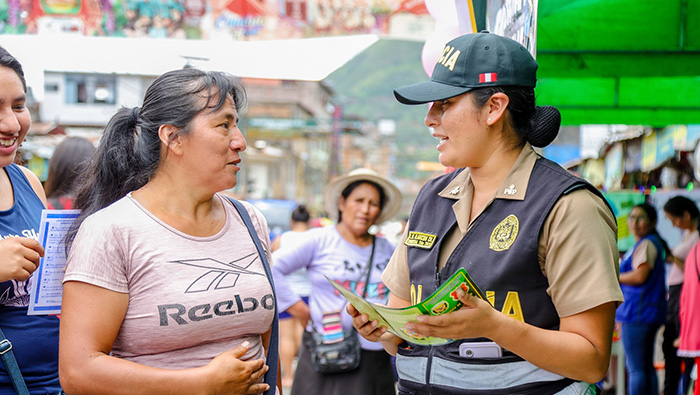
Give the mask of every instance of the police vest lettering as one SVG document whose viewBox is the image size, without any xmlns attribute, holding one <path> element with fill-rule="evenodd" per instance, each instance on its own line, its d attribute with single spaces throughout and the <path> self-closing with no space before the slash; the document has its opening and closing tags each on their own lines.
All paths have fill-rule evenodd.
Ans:
<svg viewBox="0 0 700 395">
<path fill-rule="evenodd" d="M 460 49 L 455 51 L 455 48 L 445 44 L 441 57 L 437 61 L 437 63 L 442 65 L 450 69 L 452 72 L 459 56 L 461 53 Z"/>
<path fill-rule="evenodd" d="M 506 315 L 516 319 L 522 322 L 525 322 L 523 311 L 519 294 L 515 291 L 508 291 L 505 300 L 501 309 L 501 312 Z M 419 304 L 422 300 L 422 285 L 415 286 L 415 284 L 411 284 L 410 293 L 411 291 L 411 305 Z M 496 293 L 493 291 L 486 291 L 486 297 L 488 302 L 495 307 L 496 299 Z"/>
<path fill-rule="evenodd" d="M 506 315 L 516 319 L 522 322 L 525 322 L 524 316 L 520 299 L 518 292 L 508 291 L 505 300 L 501 309 L 501 312 Z M 491 304 L 493 306 L 495 302 L 496 296 L 494 291 L 486 291 L 486 295 L 487 299 Z"/>
<path fill-rule="evenodd" d="M 191 322 L 201 321 L 214 318 L 214 316 L 224 316 L 255 311 L 260 307 L 269 310 L 274 309 L 274 299 L 272 294 L 267 294 L 260 299 L 260 301 L 254 298 L 242 298 L 238 295 L 235 295 L 233 300 L 226 300 L 213 304 L 215 305 L 207 304 L 196 305 L 188 309 L 187 307 L 181 304 L 169 304 L 159 305 L 158 309 L 160 320 L 160 326 L 169 326 L 169 321 L 181 325 L 185 325 Z"/>
</svg>

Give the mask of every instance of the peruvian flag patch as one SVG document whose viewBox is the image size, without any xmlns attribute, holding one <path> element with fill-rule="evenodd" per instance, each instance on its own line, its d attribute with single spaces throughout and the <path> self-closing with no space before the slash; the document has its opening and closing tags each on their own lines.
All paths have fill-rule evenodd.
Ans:
<svg viewBox="0 0 700 395">
<path fill-rule="evenodd" d="M 494 82 L 498 81 L 497 80 L 497 74 L 495 73 L 483 73 L 479 75 L 479 83 Z"/>
</svg>

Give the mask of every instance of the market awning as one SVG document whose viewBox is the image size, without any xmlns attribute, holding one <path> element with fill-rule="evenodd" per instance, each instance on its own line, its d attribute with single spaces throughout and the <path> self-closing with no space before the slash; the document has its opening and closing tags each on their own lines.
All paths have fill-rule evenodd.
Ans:
<svg viewBox="0 0 700 395">
<path fill-rule="evenodd" d="M 180 68 L 188 64 L 207 70 L 223 70 L 240 77 L 268 79 L 280 79 L 310 81 L 320 81 L 378 40 L 378 35 L 364 35 L 261 41 L 205 40 L 184 40 L 162 38 L 90 37 L 66 34 L 62 35 L 0 35 L 0 44 L 23 63 L 27 80 L 38 100 L 43 100 L 44 72 L 115 74 L 157 76 L 167 71 Z"/>
<path fill-rule="evenodd" d="M 700 0 L 539 0 L 537 31 L 537 60 L 539 64 L 537 95 L 538 105 L 556 105 L 562 113 L 562 122 L 569 125 L 586 124 L 635 124 L 657 126 L 677 124 L 700 124 L 700 28 Z"/>
</svg>

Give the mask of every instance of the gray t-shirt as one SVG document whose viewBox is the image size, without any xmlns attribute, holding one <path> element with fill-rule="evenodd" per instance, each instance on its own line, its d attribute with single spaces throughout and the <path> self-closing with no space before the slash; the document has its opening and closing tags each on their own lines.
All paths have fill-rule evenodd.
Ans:
<svg viewBox="0 0 700 395">
<path fill-rule="evenodd" d="M 270 329 L 274 315 L 274 298 L 260 258 L 245 226 L 232 204 L 219 195 L 226 209 L 226 223 L 218 233 L 209 237 L 193 237 L 171 227 L 151 214 L 129 195 L 87 218 L 81 226 L 69 254 L 64 281 L 80 281 L 129 295 L 128 308 L 112 350 L 114 356 L 153 367 L 173 369 L 182 369 L 204 366 L 220 353 L 231 350 L 246 340 L 250 342 L 250 348 L 241 360 L 265 358 L 260 335 Z M 269 238 L 265 221 L 261 213 L 250 204 L 243 202 L 248 211 L 269 258 Z"/>
</svg>

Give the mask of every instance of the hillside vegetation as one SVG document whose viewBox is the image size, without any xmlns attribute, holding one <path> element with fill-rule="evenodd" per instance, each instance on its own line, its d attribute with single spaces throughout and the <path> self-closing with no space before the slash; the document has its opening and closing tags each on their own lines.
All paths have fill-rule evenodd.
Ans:
<svg viewBox="0 0 700 395">
<path fill-rule="evenodd" d="M 382 39 L 327 77 L 326 81 L 336 92 L 338 98 L 344 105 L 345 116 L 358 116 L 373 121 L 384 119 L 392 119 L 396 121 L 396 141 L 399 151 L 396 157 L 398 176 L 415 179 L 424 179 L 426 174 L 415 170 L 415 162 L 421 160 L 437 161 L 436 141 L 429 133 L 423 122 L 427 109 L 427 105 L 406 106 L 400 103 L 394 98 L 392 89 L 428 79 L 421 65 L 422 42 Z"/>
</svg>

